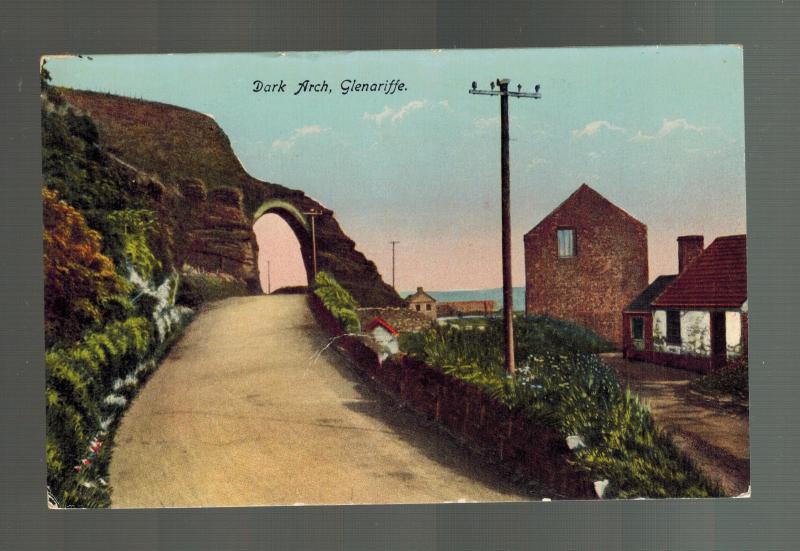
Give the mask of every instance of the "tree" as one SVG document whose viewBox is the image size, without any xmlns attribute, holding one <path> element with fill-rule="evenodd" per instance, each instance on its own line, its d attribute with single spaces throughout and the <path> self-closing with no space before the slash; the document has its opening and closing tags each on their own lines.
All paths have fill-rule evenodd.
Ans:
<svg viewBox="0 0 800 551">
<path fill-rule="evenodd" d="M 85 329 L 102 320 L 105 302 L 127 291 L 127 283 L 116 273 L 113 261 L 101 253 L 101 235 L 88 227 L 82 215 L 75 209 L 59 199 L 55 191 L 43 189 L 44 225 L 45 322 L 45 334 L 48 347 L 56 342 L 69 343 L 75 341 Z"/>
</svg>

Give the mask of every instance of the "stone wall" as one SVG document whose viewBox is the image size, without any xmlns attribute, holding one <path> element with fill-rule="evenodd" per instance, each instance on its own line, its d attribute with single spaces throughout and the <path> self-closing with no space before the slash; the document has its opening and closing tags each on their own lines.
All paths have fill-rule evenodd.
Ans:
<svg viewBox="0 0 800 551">
<path fill-rule="evenodd" d="M 400 333 L 415 332 L 421 331 L 432 327 L 434 323 L 430 318 L 420 312 L 416 312 L 407 308 L 397 307 L 385 307 L 383 308 L 360 308 L 357 310 L 361 323 L 362 328 L 367 325 L 374 317 L 378 316 L 388 323 Z"/>
<path fill-rule="evenodd" d="M 383 390 L 410 409 L 436 423 L 443 429 L 514 476 L 540 483 L 552 492 L 550 498 L 596 498 L 591 480 L 570 463 L 570 453 L 562 436 L 552 429 L 537 424 L 518 411 L 514 411 L 484 393 L 477 387 L 405 356 L 390 359 L 381 363 L 377 354 L 357 337 L 343 336 L 344 332 L 338 322 L 324 307 L 319 299 L 312 294 L 308 296 L 311 309 L 322 327 L 332 336 L 337 336 L 336 347 L 350 359 L 359 371 L 373 380 Z"/>
<path fill-rule="evenodd" d="M 623 339 L 621 319 L 623 310 L 648 284 L 647 227 L 611 203 L 595 191 L 584 184 L 560 206 L 544 219 L 525 236 L 526 310 L 529 314 L 547 315 L 571 321 L 589 328 L 620 348 Z M 575 255 L 571 257 L 558 257 L 557 229 L 575 229 Z"/>
</svg>

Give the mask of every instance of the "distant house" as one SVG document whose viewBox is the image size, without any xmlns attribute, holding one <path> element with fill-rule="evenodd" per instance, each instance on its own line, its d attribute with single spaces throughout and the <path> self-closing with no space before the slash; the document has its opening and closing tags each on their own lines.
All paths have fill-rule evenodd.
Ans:
<svg viewBox="0 0 800 551">
<path fill-rule="evenodd" d="M 393 327 L 380 317 L 375 317 L 365 326 L 365 331 L 372 339 L 374 346 L 380 357 L 381 361 L 399 352 L 398 333 Z"/>
<path fill-rule="evenodd" d="M 571 195 L 524 236 L 526 287 L 526 312 L 530 314 L 547 315 L 572 321 L 591 329 L 617 346 L 622 347 L 623 335 L 619 319 L 620 312 L 647 286 L 648 268 L 647 227 L 584 183 Z"/>
<path fill-rule="evenodd" d="M 659 277 L 623 311 L 623 326 L 625 333 L 624 355 L 629 358 L 700 371 L 708 370 L 722 365 L 730 359 L 747 354 L 747 334 L 748 320 L 745 235 L 718 237 L 704 250 L 702 236 L 685 236 L 678 238 L 679 262 L 679 275 Z"/>
<path fill-rule="evenodd" d="M 481 300 L 479 301 L 465 301 L 443 302 L 437 304 L 437 314 L 439 318 L 448 317 L 477 316 L 488 316 L 494 313 L 496 309 L 496 303 L 492 300 Z"/>
<path fill-rule="evenodd" d="M 410 295 L 405 299 L 409 309 L 422 313 L 428 317 L 435 320 L 437 317 L 437 301 L 425 292 L 422 287 L 417 287 L 416 293 Z"/>
</svg>

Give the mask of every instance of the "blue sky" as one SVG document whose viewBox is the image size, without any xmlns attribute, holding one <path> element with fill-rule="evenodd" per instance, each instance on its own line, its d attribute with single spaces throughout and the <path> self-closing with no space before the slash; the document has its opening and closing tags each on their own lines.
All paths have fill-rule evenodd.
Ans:
<svg viewBox="0 0 800 551">
<path fill-rule="evenodd" d="M 650 278 L 677 270 L 677 235 L 704 234 L 708 244 L 716 236 L 745 232 L 744 128 L 741 49 L 736 46 L 576 48 L 520 50 L 467 50 L 260 54 L 142 55 L 51 58 L 47 65 L 56 84 L 171 103 L 213 115 L 228 135 L 241 164 L 255 177 L 302 190 L 335 211 L 340 224 L 389 281 L 391 277 L 391 240 L 398 239 L 397 288 L 412 289 L 419 285 L 436 290 L 494 287 L 500 286 L 499 105 L 497 98 L 466 93 L 473 79 L 485 88 L 494 78 L 506 78 L 528 90 L 539 82 L 543 99 L 510 99 L 512 218 L 515 285 L 524 285 L 522 236 L 584 181 L 649 226 Z M 354 92 L 341 96 L 338 85 L 343 78 L 376 83 L 400 78 L 409 89 L 390 95 Z M 328 81 L 334 93 L 292 95 L 299 81 Z M 287 82 L 287 94 L 251 92 L 255 80 Z"/>
</svg>

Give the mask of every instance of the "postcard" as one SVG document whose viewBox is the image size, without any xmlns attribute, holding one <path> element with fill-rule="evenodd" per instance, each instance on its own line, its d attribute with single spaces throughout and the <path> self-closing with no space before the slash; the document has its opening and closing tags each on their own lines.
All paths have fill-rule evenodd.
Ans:
<svg viewBox="0 0 800 551">
<path fill-rule="evenodd" d="M 742 47 L 735 45 L 706 46 L 152 55 L 52 55 L 41 58 L 45 304 L 47 497 L 50 508 L 143 508 L 746 497 L 750 496 L 747 261 Z"/>
</svg>

